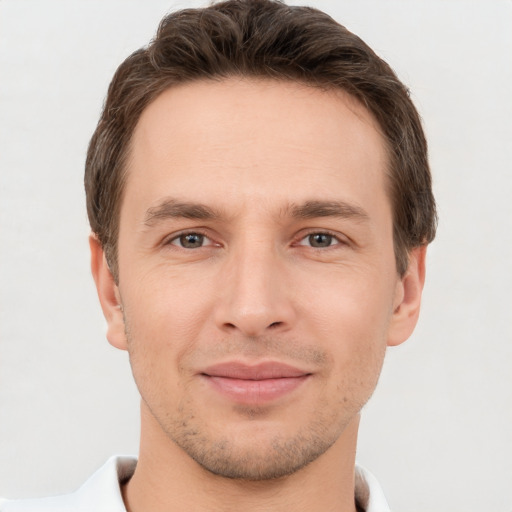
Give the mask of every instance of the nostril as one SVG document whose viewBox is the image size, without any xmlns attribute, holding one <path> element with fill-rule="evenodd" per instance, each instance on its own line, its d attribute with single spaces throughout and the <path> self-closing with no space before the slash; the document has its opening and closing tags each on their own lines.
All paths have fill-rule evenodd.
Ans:
<svg viewBox="0 0 512 512">
<path fill-rule="evenodd" d="M 257 337 L 264 334 L 265 332 L 276 331 L 286 325 L 286 322 L 282 321 L 276 321 L 267 324 L 263 319 L 251 319 L 243 318 L 238 322 L 224 322 L 221 327 L 227 332 L 232 333 L 236 331 L 239 331 L 249 337 Z"/>
</svg>

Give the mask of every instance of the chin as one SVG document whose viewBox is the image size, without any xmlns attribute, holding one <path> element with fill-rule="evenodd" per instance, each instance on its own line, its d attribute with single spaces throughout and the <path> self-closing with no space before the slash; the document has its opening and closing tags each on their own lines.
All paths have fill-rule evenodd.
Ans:
<svg viewBox="0 0 512 512">
<path fill-rule="evenodd" d="M 260 481 L 278 479 L 292 474 L 300 470 L 323 454 L 333 443 L 317 442 L 313 444 L 304 440 L 284 440 L 274 439 L 270 446 L 247 449 L 230 446 L 226 440 L 209 445 L 206 449 L 191 449 L 187 446 L 187 454 L 192 458 L 204 469 L 210 473 L 226 478 L 253 481 Z"/>
<path fill-rule="evenodd" d="M 298 432 L 290 432 L 291 427 L 282 427 L 278 434 L 270 428 L 263 427 L 257 420 L 250 421 L 246 428 L 236 429 L 232 436 L 224 430 L 224 434 L 214 433 L 200 433 L 201 429 L 193 428 L 186 422 L 181 424 L 179 430 L 173 429 L 167 434 L 175 444 L 207 472 L 226 478 L 251 481 L 260 481 L 277 479 L 288 476 L 299 471 L 325 453 L 337 440 L 342 433 L 346 425 L 338 428 L 321 421 L 316 421 L 304 427 Z"/>
</svg>

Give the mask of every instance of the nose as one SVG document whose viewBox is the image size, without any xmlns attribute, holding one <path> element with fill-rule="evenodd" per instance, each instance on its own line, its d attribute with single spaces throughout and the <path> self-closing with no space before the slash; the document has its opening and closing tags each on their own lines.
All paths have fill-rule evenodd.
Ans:
<svg viewBox="0 0 512 512">
<path fill-rule="evenodd" d="M 237 331 L 247 337 L 255 337 L 288 330 L 293 326 L 295 315 L 292 298 L 292 291 L 287 279 L 286 264 L 272 248 L 261 244 L 251 244 L 233 252 L 227 260 L 220 276 L 220 296 L 216 306 L 215 316 L 217 325 L 220 329 L 232 333 Z"/>
</svg>

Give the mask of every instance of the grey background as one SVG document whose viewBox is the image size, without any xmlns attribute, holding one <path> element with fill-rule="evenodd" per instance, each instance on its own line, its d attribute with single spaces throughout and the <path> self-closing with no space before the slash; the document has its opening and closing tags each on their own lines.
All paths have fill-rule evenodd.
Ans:
<svg viewBox="0 0 512 512">
<path fill-rule="evenodd" d="M 512 511 L 512 268 L 512 88 L 512 5 L 511 1 L 392 0 L 313 1 L 309 3 L 322 8 L 366 40 L 382 56 L 388 60 L 409 87 L 423 117 L 430 144 L 433 171 L 441 221 L 437 239 L 429 251 L 427 280 L 422 315 L 416 332 L 406 344 L 389 351 L 379 387 L 363 415 L 357 459 L 379 477 L 394 512 Z M 170 9 L 203 3 L 130 0 L 0 0 L 0 497 L 31 497 L 73 490 L 111 454 L 138 451 L 138 398 L 125 353 L 117 352 L 104 340 L 105 327 L 89 273 L 86 219 L 82 177 L 85 148 L 96 123 L 109 80 L 123 58 L 150 39 L 161 16 Z"/>
</svg>

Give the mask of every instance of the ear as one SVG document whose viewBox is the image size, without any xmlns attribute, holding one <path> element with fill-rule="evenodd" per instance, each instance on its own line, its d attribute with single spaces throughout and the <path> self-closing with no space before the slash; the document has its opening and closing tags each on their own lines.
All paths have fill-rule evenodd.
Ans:
<svg viewBox="0 0 512 512">
<path fill-rule="evenodd" d="M 107 338 L 110 344 L 119 349 L 126 350 L 127 346 L 123 313 L 118 287 L 115 282 L 105 257 L 103 249 L 95 234 L 90 234 L 89 241 L 91 256 L 91 270 L 95 282 L 98 295 L 104 316 L 107 322 Z"/>
<path fill-rule="evenodd" d="M 422 294 L 425 278 L 425 268 L 426 246 L 422 246 L 412 249 L 409 255 L 409 264 L 406 273 L 397 283 L 395 294 L 394 310 L 392 316 L 388 337 L 388 346 L 395 346 L 401 344 L 409 338 L 413 331 L 417 323 L 419 315 Z"/>
</svg>

